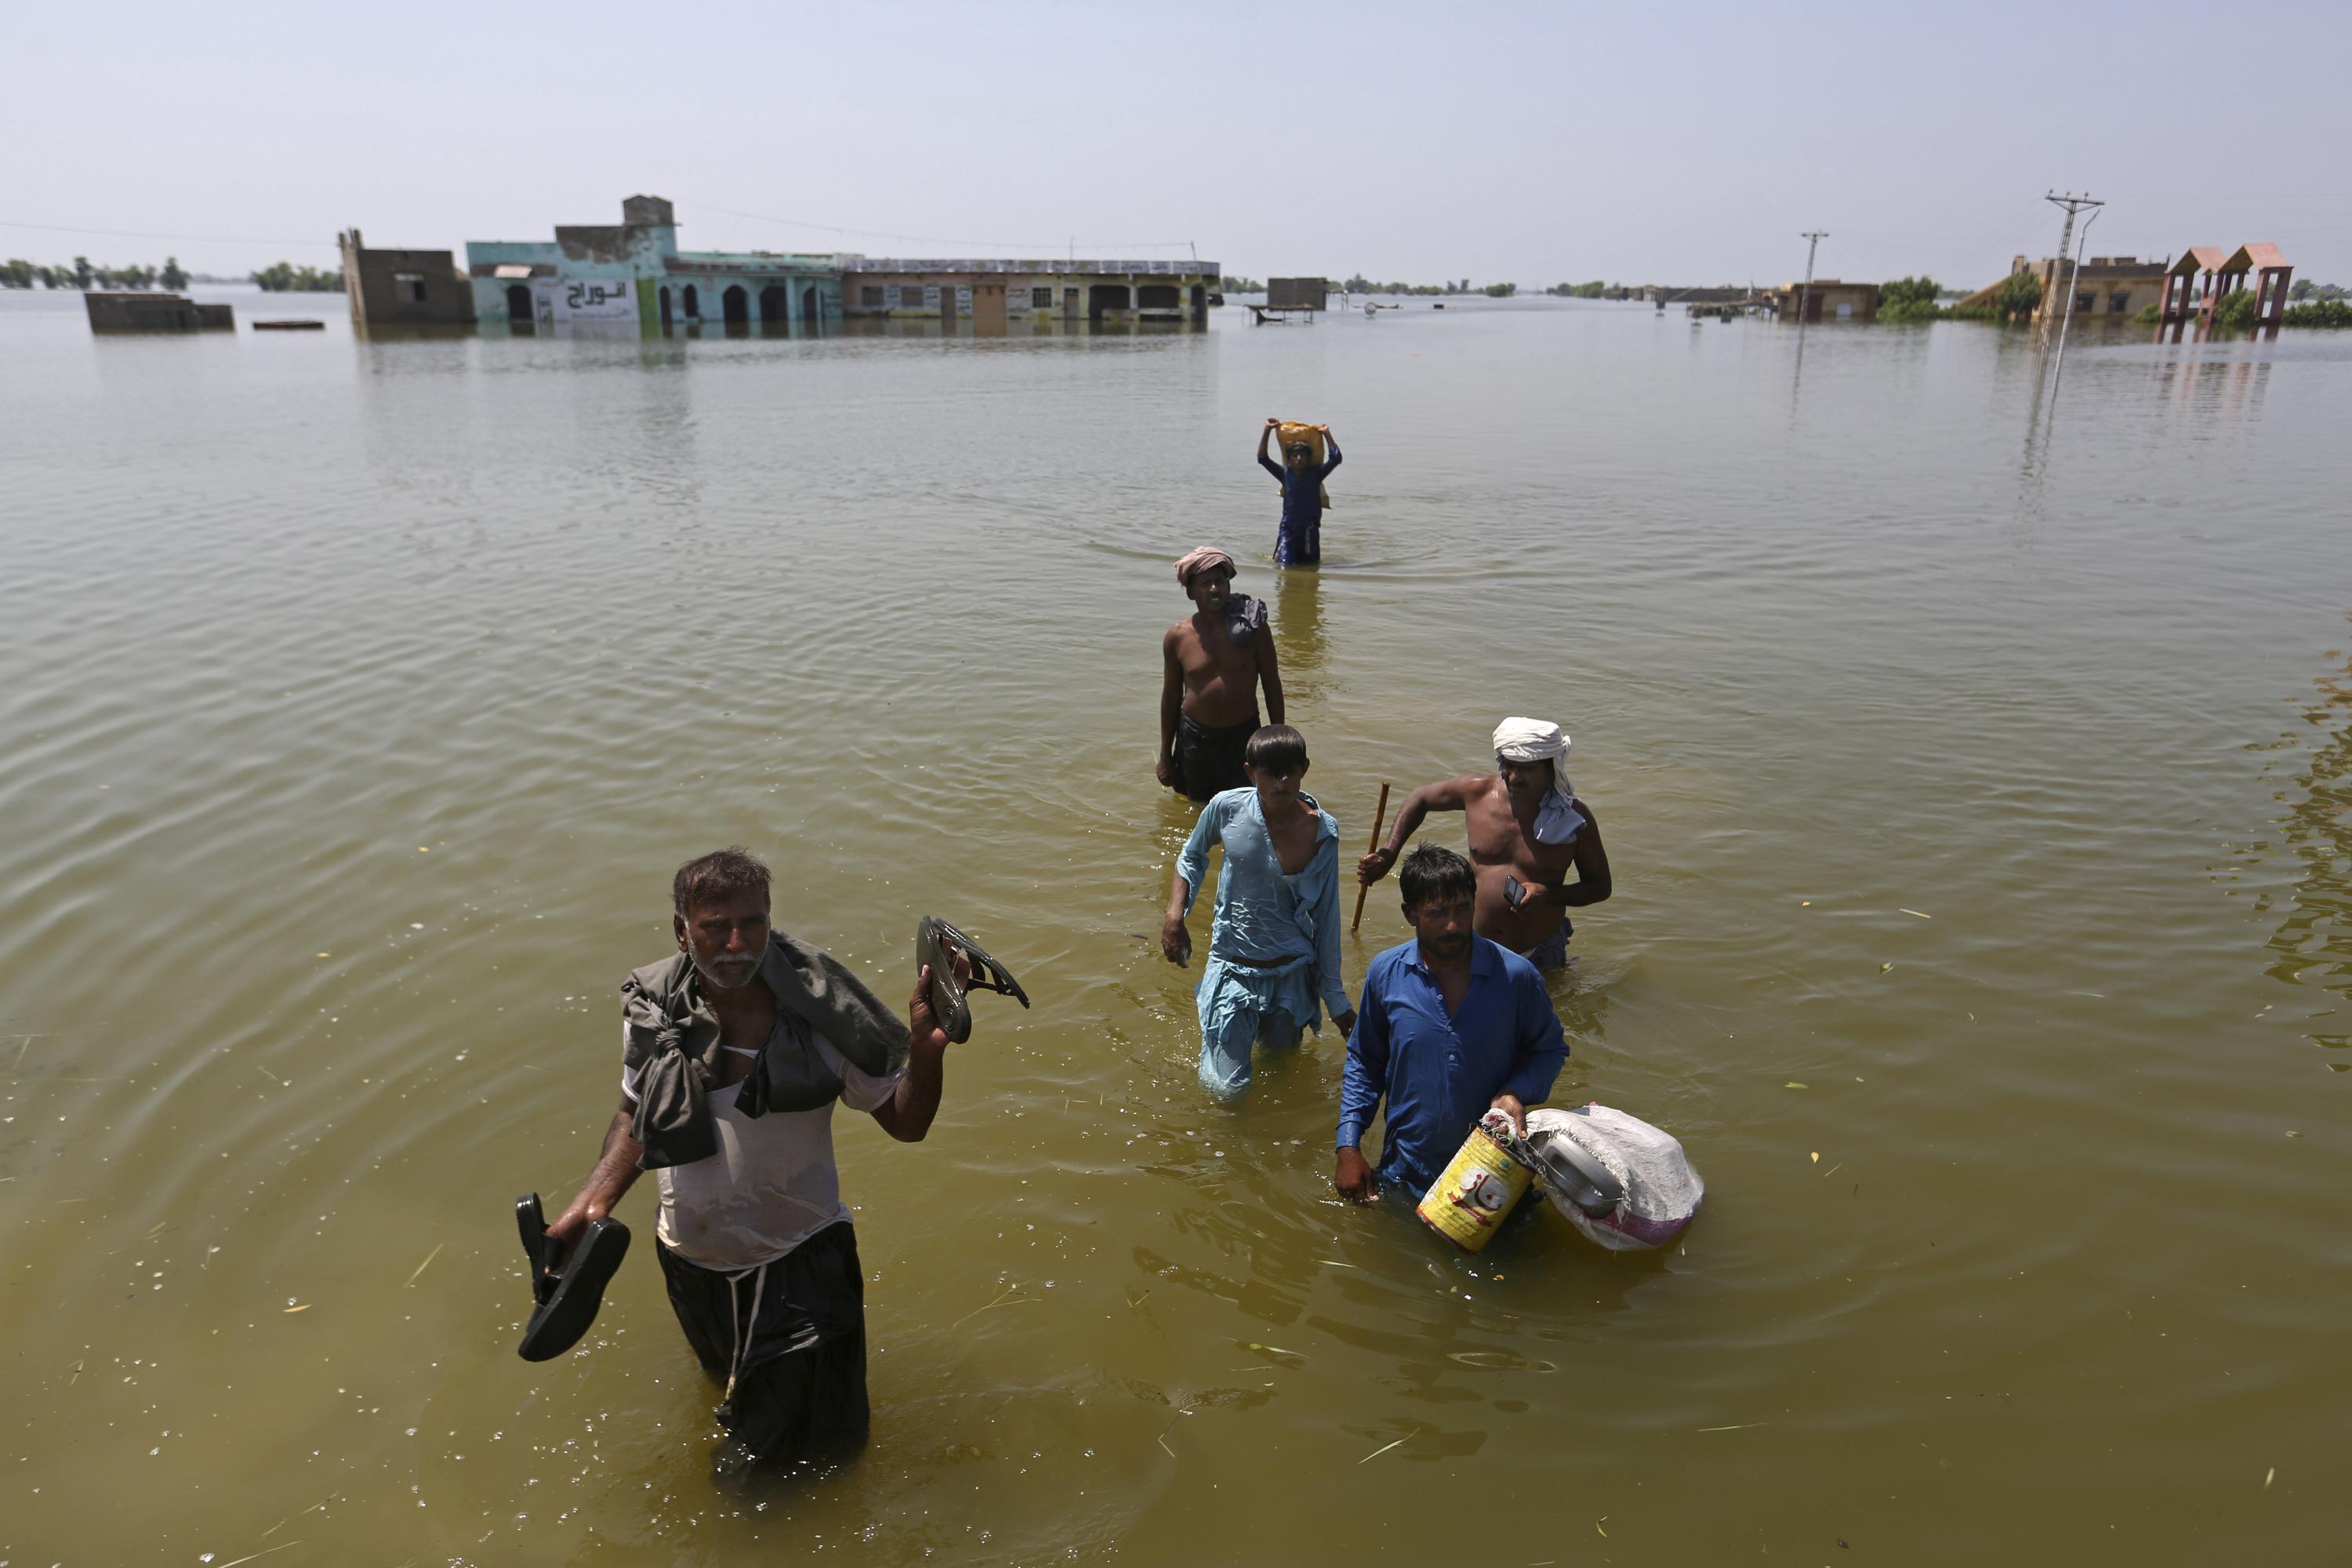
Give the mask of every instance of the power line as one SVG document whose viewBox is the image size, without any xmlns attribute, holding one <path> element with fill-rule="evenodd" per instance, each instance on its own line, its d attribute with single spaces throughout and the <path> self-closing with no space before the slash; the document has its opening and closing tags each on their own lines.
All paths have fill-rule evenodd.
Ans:
<svg viewBox="0 0 2352 1568">
<path fill-rule="evenodd" d="M 141 238 L 196 243 L 218 243 L 284 246 L 313 246 L 334 248 L 337 242 L 247 237 L 205 236 L 53 225 L 0 220 L 0 228 L 33 230 L 59 233 Z"/>
</svg>

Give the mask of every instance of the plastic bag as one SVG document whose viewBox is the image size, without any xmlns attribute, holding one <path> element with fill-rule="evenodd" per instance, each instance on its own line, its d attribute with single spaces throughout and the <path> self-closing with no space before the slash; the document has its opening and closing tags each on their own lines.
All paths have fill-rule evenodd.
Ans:
<svg viewBox="0 0 2352 1568">
<path fill-rule="evenodd" d="M 1526 1116 L 1529 1145 L 1538 1156 L 1538 1181 L 1543 1181 L 1542 1152 L 1550 1140 L 1565 1138 L 1596 1161 L 1622 1185 L 1622 1196 L 1613 1208 L 1597 1215 L 1586 1213 L 1545 1182 L 1546 1199 L 1587 1237 L 1611 1251 L 1661 1247 L 1682 1234 L 1702 1205 L 1705 1185 L 1676 1139 L 1662 1130 L 1622 1111 L 1594 1103 L 1574 1110 L 1538 1109 Z"/>
</svg>

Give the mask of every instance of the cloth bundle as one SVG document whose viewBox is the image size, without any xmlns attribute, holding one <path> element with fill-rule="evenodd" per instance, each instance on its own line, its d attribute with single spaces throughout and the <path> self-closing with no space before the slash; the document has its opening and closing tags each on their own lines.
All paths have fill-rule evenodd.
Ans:
<svg viewBox="0 0 2352 1568">
<path fill-rule="evenodd" d="M 1527 1113 L 1528 1143 L 1539 1153 L 1550 1139 L 1567 1139 L 1605 1167 L 1622 1184 L 1623 1197 L 1612 1212 L 1590 1215 L 1547 1188 L 1547 1200 L 1588 1238 L 1611 1250 L 1649 1249 L 1665 1246 L 1686 1228 L 1703 1203 L 1705 1185 L 1676 1139 L 1660 1129 L 1623 1112 L 1593 1103 L 1573 1110 L 1541 1109 Z"/>
</svg>

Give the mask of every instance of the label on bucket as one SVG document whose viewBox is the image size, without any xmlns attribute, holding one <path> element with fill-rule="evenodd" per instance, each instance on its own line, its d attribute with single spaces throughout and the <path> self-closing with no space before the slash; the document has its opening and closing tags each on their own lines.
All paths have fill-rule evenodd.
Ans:
<svg viewBox="0 0 2352 1568">
<path fill-rule="evenodd" d="M 1460 1150 L 1426 1194 L 1415 1211 L 1425 1223 L 1467 1250 L 1481 1250 L 1532 1181 L 1532 1173 L 1486 1131 L 1475 1128 Z"/>
</svg>

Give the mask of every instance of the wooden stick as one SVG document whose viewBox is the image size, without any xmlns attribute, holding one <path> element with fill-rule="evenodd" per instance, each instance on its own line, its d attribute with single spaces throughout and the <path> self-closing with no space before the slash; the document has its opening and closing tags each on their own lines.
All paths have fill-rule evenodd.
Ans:
<svg viewBox="0 0 2352 1568">
<path fill-rule="evenodd" d="M 1367 854 L 1378 851 L 1385 818 L 1385 809 L 1391 785 L 1390 781 L 1382 780 L 1381 788 L 1375 821 Z M 1349 928 L 1352 935 L 1358 930 L 1370 884 L 1360 884 L 1359 896 Z"/>
</svg>

